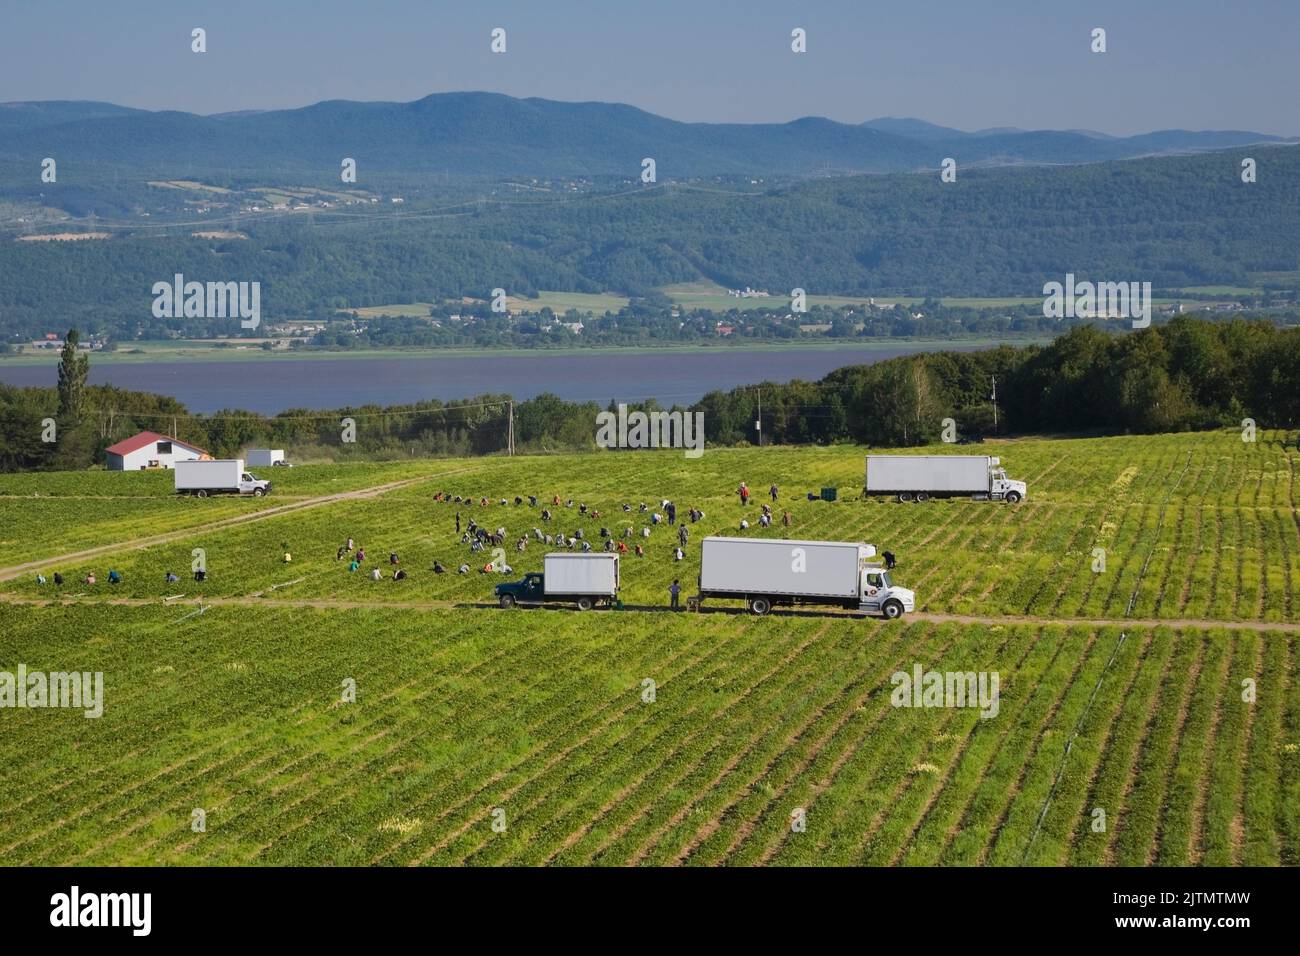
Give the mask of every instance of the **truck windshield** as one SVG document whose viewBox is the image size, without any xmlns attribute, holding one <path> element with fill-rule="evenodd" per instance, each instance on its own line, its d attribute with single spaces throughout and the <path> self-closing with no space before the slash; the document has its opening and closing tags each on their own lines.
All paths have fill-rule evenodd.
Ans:
<svg viewBox="0 0 1300 956">
<path fill-rule="evenodd" d="M 884 588 L 892 588 L 892 581 L 889 574 L 886 572 L 882 572 L 881 577 Z"/>
</svg>

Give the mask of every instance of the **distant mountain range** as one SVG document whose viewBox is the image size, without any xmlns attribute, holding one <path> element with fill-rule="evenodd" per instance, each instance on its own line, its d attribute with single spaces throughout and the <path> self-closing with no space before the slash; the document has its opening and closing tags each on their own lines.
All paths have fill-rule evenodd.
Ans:
<svg viewBox="0 0 1300 956">
<path fill-rule="evenodd" d="M 329 101 L 298 109 L 236 112 L 206 116 L 174 111 L 154 112 L 95 102 L 60 101 L 0 103 L 0 164 L 11 169 L 54 156 L 65 171 L 77 168 L 139 177 L 197 175 L 209 170 L 229 175 L 337 176 L 342 157 L 355 157 L 360 170 L 415 176 L 434 174 L 476 178 L 638 176 L 644 156 L 655 158 L 659 180 L 721 175 L 800 177 L 936 169 L 945 156 L 969 166 L 1073 164 L 1223 149 L 1251 144 L 1297 141 L 1254 132 L 1165 130 L 1120 138 L 1087 130 L 1037 131 L 1002 128 L 965 132 L 914 119 L 882 118 L 854 125 L 811 116 L 781 124 L 679 123 L 627 105 L 592 102 L 572 103 L 477 92 L 435 94 L 410 103 Z"/>
</svg>

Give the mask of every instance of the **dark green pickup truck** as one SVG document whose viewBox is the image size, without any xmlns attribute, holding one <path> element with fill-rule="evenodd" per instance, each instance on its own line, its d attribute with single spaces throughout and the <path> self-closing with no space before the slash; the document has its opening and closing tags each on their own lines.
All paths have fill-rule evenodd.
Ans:
<svg viewBox="0 0 1300 956">
<path fill-rule="evenodd" d="M 616 600 L 619 588 L 619 565 L 617 553 L 555 553 L 544 556 L 545 573 L 529 572 L 520 581 L 498 584 L 493 591 L 501 607 L 508 608 L 518 605 L 537 606 L 547 603 L 572 603 L 580 610 L 589 610 L 599 605 L 611 606 Z"/>
</svg>

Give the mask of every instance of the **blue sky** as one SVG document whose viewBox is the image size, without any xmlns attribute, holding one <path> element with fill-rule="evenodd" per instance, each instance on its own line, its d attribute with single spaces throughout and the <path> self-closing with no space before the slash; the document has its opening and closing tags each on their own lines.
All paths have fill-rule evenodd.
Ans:
<svg viewBox="0 0 1300 956">
<path fill-rule="evenodd" d="M 324 99 L 411 100 L 437 91 L 482 90 L 555 99 L 618 101 L 684 121 L 779 122 L 813 114 L 851 123 L 879 116 L 914 116 L 957 127 L 1091 128 L 1119 135 L 1162 128 L 1247 129 L 1290 135 L 1300 133 L 1300 0 L 1087 0 L 938 0 L 777 3 L 766 0 L 549 0 L 449 2 L 438 0 L 283 0 L 200 2 L 185 0 L 0 0 L 0 100 L 93 99 L 152 109 L 178 109 L 202 113 L 301 106 Z M 190 53 L 190 30 L 197 25 L 208 30 L 208 53 Z M 489 31 L 497 26 L 507 29 L 507 54 L 489 52 Z M 1108 53 L 1089 52 L 1092 28 L 1107 29 Z M 790 52 L 790 30 L 807 30 L 808 53 Z"/>
</svg>

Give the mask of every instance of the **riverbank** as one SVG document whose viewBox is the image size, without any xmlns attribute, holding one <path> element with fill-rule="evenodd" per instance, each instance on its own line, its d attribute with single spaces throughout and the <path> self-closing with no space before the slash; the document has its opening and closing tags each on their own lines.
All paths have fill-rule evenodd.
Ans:
<svg viewBox="0 0 1300 956">
<path fill-rule="evenodd" d="M 367 360 L 437 358 L 484 358 L 559 357 L 617 355 L 621 356 L 712 353 L 727 354 L 746 353 L 851 351 L 856 352 L 941 351 L 947 349 L 979 349 L 1005 344 L 1020 346 L 1050 342 L 1051 336 L 1024 336 L 935 339 L 931 338 L 833 339 L 810 341 L 763 340 L 754 342 L 717 340 L 698 343 L 670 343 L 662 345 L 588 346 L 533 348 L 488 347 L 332 350 L 266 350 L 256 346 L 225 346 L 193 341 L 132 343 L 129 349 L 89 352 L 93 364 L 123 364 L 195 362 L 249 362 Z M 51 349 L 0 355 L 0 367 L 57 365 L 60 351 Z"/>
</svg>

